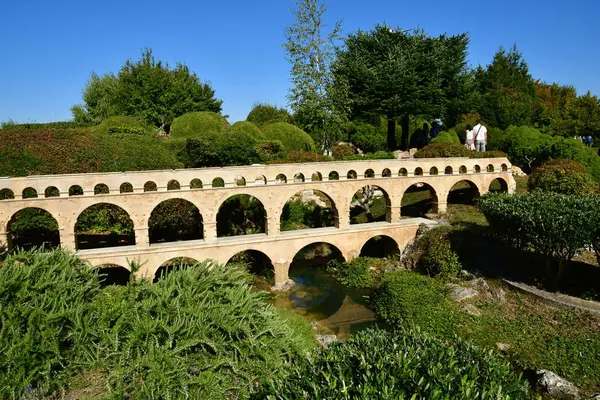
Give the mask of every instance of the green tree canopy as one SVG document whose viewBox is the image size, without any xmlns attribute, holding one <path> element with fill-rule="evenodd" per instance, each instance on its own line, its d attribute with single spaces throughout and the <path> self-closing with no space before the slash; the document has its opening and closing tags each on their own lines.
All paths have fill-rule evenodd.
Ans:
<svg viewBox="0 0 600 400">
<path fill-rule="evenodd" d="M 422 30 L 416 30 L 411 34 L 399 28 L 394 29 L 385 25 L 378 25 L 371 31 L 359 31 L 348 36 L 345 41 L 345 47 L 338 52 L 338 59 L 334 67 L 337 84 L 347 84 L 350 109 L 354 117 L 366 117 L 383 114 L 388 120 L 388 146 L 391 150 L 396 147 L 395 130 L 395 121 L 401 118 L 402 130 L 402 148 L 408 147 L 409 125 L 409 117 L 414 114 L 430 118 L 439 117 L 449 113 L 455 117 L 466 111 L 469 101 L 465 96 L 472 84 L 472 78 L 466 67 L 466 56 L 469 39 L 467 34 L 451 36 L 443 35 L 436 37 L 427 36 Z"/>
<path fill-rule="evenodd" d="M 104 75 L 92 74 L 83 91 L 83 104 L 73 106 L 72 111 L 76 122 L 97 124 L 107 117 L 116 115 L 135 116 L 154 126 L 163 126 L 172 122 L 174 118 L 189 112 L 198 111 L 206 111 L 221 112 L 222 101 L 215 97 L 215 92 L 208 83 L 202 83 L 196 74 L 190 71 L 186 65 L 178 63 L 173 69 L 166 63 L 155 60 L 150 49 L 146 49 L 139 60 L 128 60 L 116 76 L 111 73 Z"/>
</svg>

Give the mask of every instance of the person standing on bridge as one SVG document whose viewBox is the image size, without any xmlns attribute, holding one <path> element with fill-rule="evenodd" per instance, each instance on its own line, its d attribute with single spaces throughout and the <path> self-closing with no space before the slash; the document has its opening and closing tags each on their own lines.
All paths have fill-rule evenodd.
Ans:
<svg viewBox="0 0 600 400">
<path fill-rule="evenodd" d="M 487 143 L 487 128 L 483 124 L 483 119 L 477 119 L 477 125 L 473 128 L 473 132 L 475 137 L 475 147 L 478 152 L 485 152 Z"/>
</svg>

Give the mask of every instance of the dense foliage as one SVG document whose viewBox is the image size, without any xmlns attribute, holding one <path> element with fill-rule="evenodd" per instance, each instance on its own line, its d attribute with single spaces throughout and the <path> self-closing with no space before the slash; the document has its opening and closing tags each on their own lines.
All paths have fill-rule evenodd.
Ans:
<svg viewBox="0 0 600 400">
<path fill-rule="evenodd" d="M 587 168 L 577 161 L 558 159 L 545 163 L 534 169 L 528 180 L 528 187 L 530 191 L 536 189 L 564 194 L 577 195 L 590 195 L 598 192 L 599 187 L 593 176 L 589 172 Z"/>
<path fill-rule="evenodd" d="M 263 378 L 283 368 L 286 360 L 307 350 L 313 345 L 305 336 L 311 329 L 304 327 L 298 337 L 286 323 L 293 319 L 288 315 L 283 316 L 272 307 L 265 305 L 263 295 L 251 289 L 245 271 L 235 266 L 221 266 L 207 262 L 194 265 L 186 270 L 176 270 L 154 284 L 144 280 L 130 282 L 127 286 L 100 289 L 100 279 L 96 272 L 73 255 L 60 251 L 48 253 L 28 252 L 9 256 L 0 270 L 0 366 L 0 397 L 19 397 L 27 391 L 43 396 L 55 394 L 87 374 L 94 375 L 93 389 L 108 397 L 138 399 L 161 397 L 174 399 L 193 398 L 211 399 L 224 398 L 248 398 L 250 392 Z M 303 325 L 296 318 L 292 323 Z"/>
<path fill-rule="evenodd" d="M 230 132 L 243 133 L 249 136 L 258 141 L 264 139 L 262 133 L 258 127 L 254 123 L 247 121 L 239 121 L 234 123 L 229 130 Z"/>
<path fill-rule="evenodd" d="M 418 261 L 417 266 L 430 276 L 437 276 L 443 279 L 456 277 L 462 268 L 458 255 L 452 248 L 451 243 L 447 234 L 449 228 L 438 228 L 432 229 L 417 239 L 416 246 L 422 254 Z"/>
<path fill-rule="evenodd" d="M 245 120 L 261 127 L 270 123 L 279 122 L 283 122 L 292 123 L 292 117 L 288 111 L 284 108 L 278 108 L 274 106 L 268 104 L 262 103 L 257 103 L 253 105 L 252 109 Z"/>
<path fill-rule="evenodd" d="M 193 138 L 197 138 L 216 133 L 223 133 L 230 129 L 230 126 L 227 120 L 218 113 L 205 111 L 203 112 L 194 112 L 185 114 L 175 119 L 171 125 L 170 136 L 176 139 Z"/>
<path fill-rule="evenodd" d="M 385 269 L 390 268 L 394 265 L 392 261 L 385 259 L 365 257 L 357 257 L 349 262 L 345 262 L 337 260 L 333 260 L 327 264 L 328 271 L 334 275 L 338 280 L 348 287 L 359 288 L 375 288 L 378 286 Z"/>
<path fill-rule="evenodd" d="M 129 134 L 154 134 L 153 129 L 145 123 L 136 117 L 122 116 L 111 116 L 102 121 L 102 122 L 93 128 L 93 131 L 104 134 L 112 134 L 116 133 Z"/>
<path fill-rule="evenodd" d="M 269 140 L 276 140 L 281 142 L 285 150 L 289 152 L 296 151 L 313 151 L 315 147 L 312 139 L 308 134 L 297 127 L 288 123 L 282 122 L 277 122 L 266 125 L 262 130 L 265 137 Z"/>
<path fill-rule="evenodd" d="M 399 329 L 395 331 L 368 330 L 358 333 L 347 341 L 334 343 L 331 347 L 317 355 L 314 361 L 296 364 L 278 378 L 271 379 L 256 398 L 279 399 L 410 399 L 420 398 L 435 399 L 479 399 L 493 400 L 529 399 L 527 386 L 509 365 L 490 351 L 479 348 L 459 339 L 444 341 L 428 335 L 416 329 Z"/>
<path fill-rule="evenodd" d="M 432 143 L 424 147 L 416 152 L 414 158 L 436 158 L 459 157 L 469 157 L 471 152 L 464 146 L 459 144 L 453 143 L 440 142 L 438 143 Z"/>
<path fill-rule="evenodd" d="M 216 167 L 238 165 L 249 165 L 263 161 L 255 140 L 253 137 L 242 132 L 230 132 L 226 134 L 204 134 L 202 137 L 186 139 L 183 149 L 179 152 L 178 157 L 184 164 L 187 168 L 210 167 Z"/>
<path fill-rule="evenodd" d="M 161 127 L 171 123 L 173 119 L 186 113 L 196 111 L 207 111 L 220 112 L 222 101 L 215 98 L 215 93 L 209 84 L 201 82 L 197 75 L 189 70 L 187 66 L 179 63 L 172 70 L 167 63 L 155 60 L 151 50 L 145 49 L 139 60 L 128 60 L 116 76 L 112 73 L 101 76 L 95 73 L 92 74 L 83 91 L 83 105 L 77 105 L 72 108 L 74 120 L 79 123 L 98 123 L 108 117 L 118 115 L 137 116 L 150 125 Z"/>
</svg>

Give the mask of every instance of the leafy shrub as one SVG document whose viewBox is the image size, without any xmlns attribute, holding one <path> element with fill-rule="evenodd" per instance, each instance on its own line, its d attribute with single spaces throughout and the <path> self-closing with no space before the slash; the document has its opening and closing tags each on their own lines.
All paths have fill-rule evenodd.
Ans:
<svg viewBox="0 0 600 400">
<path fill-rule="evenodd" d="M 458 255 L 452 249 L 449 234 L 453 228 L 443 227 L 431 229 L 416 240 L 416 247 L 421 257 L 417 262 L 417 266 L 431 276 L 438 276 L 443 279 L 456 277 L 462 268 Z"/>
<path fill-rule="evenodd" d="M 371 153 L 385 150 L 387 146 L 387 141 L 386 134 L 374 126 L 366 123 L 358 122 L 354 122 L 347 124 L 346 129 L 350 142 L 361 150 L 366 153 Z"/>
<path fill-rule="evenodd" d="M 268 104 L 262 103 L 256 103 L 252 108 L 246 119 L 249 122 L 253 123 L 258 126 L 263 126 L 271 123 L 277 122 L 281 122 L 292 123 L 292 117 L 286 109 L 282 108 L 278 108 L 274 106 Z"/>
<path fill-rule="evenodd" d="M 371 288 L 375 286 L 377 281 L 376 272 L 371 270 L 371 259 L 364 257 L 358 257 L 349 262 L 341 262 L 333 259 L 328 265 L 328 271 L 332 273 L 346 286 L 358 288 Z"/>
<path fill-rule="evenodd" d="M 435 138 L 431 139 L 431 143 L 452 143 L 459 144 L 461 143 L 459 138 L 455 131 L 451 129 L 451 130 L 447 131 L 443 131 Z"/>
<path fill-rule="evenodd" d="M 432 143 L 415 152 L 414 158 L 438 158 L 461 157 L 469 157 L 471 152 L 467 148 L 462 145 L 454 143 Z"/>
<path fill-rule="evenodd" d="M 282 159 L 274 160 L 270 161 L 271 164 L 296 163 L 322 162 L 333 161 L 331 157 L 312 152 L 294 151 L 287 153 L 286 159 Z"/>
<path fill-rule="evenodd" d="M 197 138 L 187 139 L 184 147 L 178 155 L 180 160 L 189 168 L 241 165 L 248 165 L 261 162 L 260 156 L 257 150 L 257 142 L 250 136 L 241 132 L 231 132 L 225 135 L 217 134 L 208 134 L 201 138 Z"/>
<path fill-rule="evenodd" d="M 583 195 L 593 194 L 598 192 L 598 184 L 585 166 L 576 161 L 570 160 L 559 160 L 561 159 L 548 162 L 536 168 L 530 176 L 528 182 L 528 188 L 530 191 L 536 189 L 564 194 Z"/>
<path fill-rule="evenodd" d="M 257 144 L 256 148 L 259 158 L 264 162 L 269 162 L 273 160 L 286 158 L 286 156 L 281 142 L 276 140 L 262 140 Z"/>
<path fill-rule="evenodd" d="M 196 138 L 205 136 L 206 134 L 225 133 L 230 127 L 228 122 L 222 115 L 212 112 L 204 111 L 202 112 L 193 112 L 185 114 L 175 119 L 171 125 L 170 132 L 170 136 L 176 139 L 189 138 Z"/>
<path fill-rule="evenodd" d="M 248 398 L 253 388 L 274 371 L 283 369 L 287 360 L 314 347 L 309 335 L 310 325 L 279 312 L 264 303 L 264 295 L 255 291 L 248 285 L 249 277 L 240 267 L 222 266 L 207 262 L 197 264 L 187 269 L 177 267 L 154 285 L 147 280 L 133 281 L 123 287 L 109 287 L 100 291 L 99 277 L 90 267 L 74 256 L 61 251 L 49 253 L 20 253 L 8 257 L 0 271 L 0 321 L 0 346 L 3 350 L 0 354 L 0 398 L 18 398 L 31 386 L 33 391 L 48 395 L 68 386 L 74 375 L 87 371 L 98 372 L 95 378 L 107 397 L 137 399 L 160 398 Z M 290 326 L 300 331 L 297 336 Z"/>
<path fill-rule="evenodd" d="M 336 342 L 328 349 L 316 355 L 316 359 L 292 365 L 289 369 L 268 380 L 255 398 L 266 399 L 413 399 L 419 398 L 444 399 L 478 399 L 493 400 L 526 399 L 530 398 L 527 385 L 509 365 L 491 351 L 478 348 L 458 338 L 447 341 L 438 339 L 414 329 L 401 329 L 396 331 L 370 330 L 360 332 L 346 341 Z"/>
<path fill-rule="evenodd" d="M 395 155 L 391 152 L 383 151 L 378 151 L 374 153 L 360 154 L 355 154 L 344 158 L 345 161 L 360 160 L 370 160 L 391 159 L 395 159 Z"/>
<path fill-rule="evenodd" d="M 281 218 L 281 230 L 284 231 L 300 229 L 305 229 L 334 226 L 334 215 L 331 205 L 324 207 L 319 206 L 315 201 L 306 202 L 300 198 L 296 197 L 286 203 L 282 211 Z M 325 204 L 330 203 L 328 199 L 325 199 Z M 314 193 L 318 195 L 319 192 Z"/>
<path fill-rule="evenodd" d="M 134 225 L 129 215 L 126 211 L 119 207 L 103 203 L 92 205 L 79 215 L 75 229 L 77 233 L 94 234 L 113 233 L 125 235 L 134 233 Z"/>
<path fill-rule="evenodd" d="M 506 158 L 507 154 L 499 150 L 490 150 L 483 152 L 471 151 L 469 155 L 470 158 Z"/>
<path fill-rule="evenodd" d="M 340 143 L 335 145 L 332 147 L 332 157 L 337 160 L 342 160 L 346 157 L 355 155 L 356 153 L 355 149 L 350 145 L 344 143 Z"/>
<path fill-rule="evenodd" d="M 374 301 L 374 310 L 379 317 L 394 325 L 417 325 L 426 331 L 450 337 L 456 330 L 454 306 L 448 300 L 445 286 L 441 282 L 415 272 L 399 270 L 386 273 L 383 277 Z"/>
<path fill-rule="evenodd" d="M 257 126 L 253 123 L 248 121 L 239 121 L 234 123 L 229 130 L 230 132 L 243 133 L 249 136 L 258 141 L 264 140 L 264 136 Z"/>
<path fill-rule="evenodd" d="M 136 117 L 126 116 L 114 116 L 106 119 L 97 126 L 92 129 L 97 133 L 110 134 L 120 133 L 127 134 L 152 134 L 153 132 L 149 126 Z"/>
<path fill-rule="evenodd" d="M 76 122 L 72 121 L 66 121 L 43 123 L 22 123 L 20 124 L 10 120 L 1 124 L 0 125 L 0 129 L 4 129 L 7 130 L 11 129 L 18 130 L 26 130 L 49 129 L 71 129 L 75 128 L 80 127 Z"/>
<path fill-rule="evenodd" d="M 279 140 L 283 145 L 285 150 L 289 152 L 296 151 L 314 151 L 315 147 L 312 138 L 306 133 L 296 126 L 283 122 L 277 122 L 275 123 L 270 123 L 263 128 L 263 133 L 266 139 L 271 140 Z"/>
</svg>

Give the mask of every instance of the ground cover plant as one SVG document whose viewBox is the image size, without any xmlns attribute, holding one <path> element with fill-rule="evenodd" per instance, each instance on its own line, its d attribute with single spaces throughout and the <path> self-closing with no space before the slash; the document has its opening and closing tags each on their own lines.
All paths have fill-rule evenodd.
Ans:
<svg viewBox="0 0 600 400">
<path fill-rule="evenodd" d="M 138 399 L 159 398 L 247 398 L 252 389 L 262 378 L 283 367 L 285 361 L 308 350 L 314 345 L 307 334 L 311 329 L 307 323 L 280 313 L 264 303 L 264 295 L 251 289 L 248 275 L 240 268 L 233 266 L 224 267 L 208 262 L 197 264 L 185 269 L 177 269 L 153 285 L 147 280 L 132 281 L 126 286 L 101 289 L 99 276 L 86 264 L 71 254 L 59 250 L 47 253 L 26 252 L 9 255 L 0 269 L 0 367 L 0 397 L 19 397 L 27 391 L 48 395 L 74 391 L 90 376 L 95 376 L 97 381 L 94 388 L 106 397 Z M 290 321 L 301 331 L 297 335 L 286 321 Z"/>
</svg>

